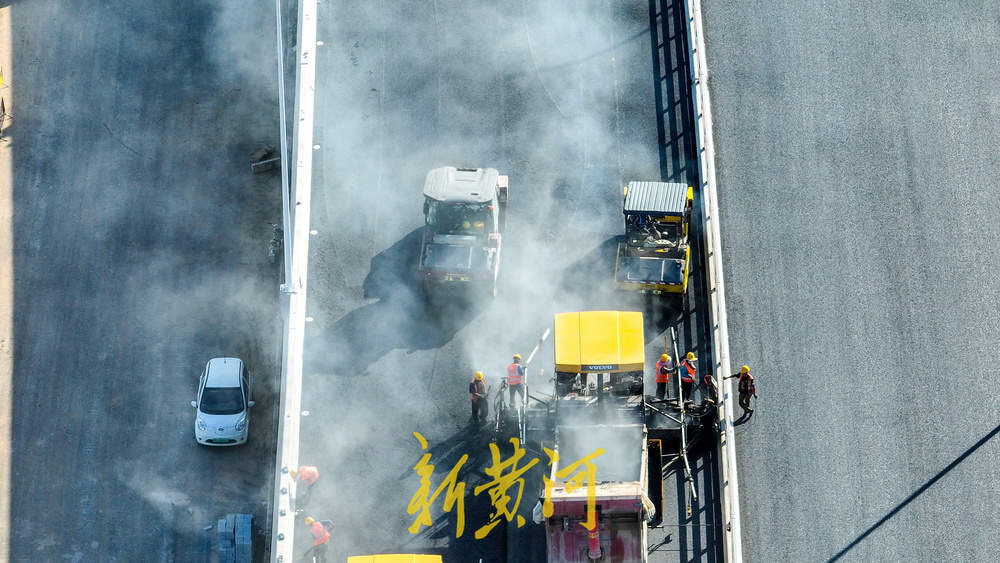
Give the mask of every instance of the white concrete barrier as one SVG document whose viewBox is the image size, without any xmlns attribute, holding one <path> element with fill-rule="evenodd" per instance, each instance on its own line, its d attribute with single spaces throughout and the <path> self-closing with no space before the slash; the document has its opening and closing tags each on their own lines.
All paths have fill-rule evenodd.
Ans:
<svg viewBox="0 0 1000 563">
<path fill-rule="evenodd" d="M 723 378 L 730 374 L 727 322 L 722 261 L 711 110 L 700 0 L 685 0 L 685 14 L 687 23 L 689 60 L 695 124 L 704 218 L 703 241 L 707 259 L 706 270 L 709 292 L 709 310 L 712 329 L 714 374 L 718 377 L 721 397 L 720 412 L 720 488 L 722 492 L 722 508 L 724 554 L 726 563 L 742 563 L 742 548 L 738 479 L 733 426 L 733 405 L 732 382 Z"/>
<path fill-rule="evenodd" d="M 295 514 L 293 501 L 295 481 L 287 471 L 298 467 L 303 347 L 304 337 L 310 216 L 315 73 L 317 0 L 299 0 L 298 9 L 297 38 L 296 97 L 294 113 L 292 169 L 293 202 L 285 214 L 291 230 L 286 229 L 286 239 L 291 238 L 290 251 L 285 254 L 288 274 L 281 293 L 288 295 L 285 339 L 283 345 L 280 392 L 279 423 L 273 498 L 271 507 L 272 515 L 270 556 L 272 561 L 289 563 L 294 561 Z M 280 0 L 276 0 L 279 31 L 281 25 Z M 281 166 L 287 166 L 284 157 Z M 283 127 L 281 135 L 287 134 Z"/>
</svg>

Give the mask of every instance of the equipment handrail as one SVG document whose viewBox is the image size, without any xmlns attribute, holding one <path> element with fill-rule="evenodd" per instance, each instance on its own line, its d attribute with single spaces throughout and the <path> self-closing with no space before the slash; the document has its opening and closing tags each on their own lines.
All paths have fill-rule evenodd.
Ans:
<svg viewBox="0 0 1000 563">
<path fill-rule="evenodd" d="M 697 501 L 697 494 L 687 455 L 688 450 L 686 420 L 687 422 L 686 401 L 683 392 L 683 386 L 681 382 L 680 371 L 680 364 L 678 352 L 676 331 L 674 327 L 670 327 L 671 337 L 674 348 L 675 356 L 678 360 L 676 369 L 678 390 L 678 404 L 680 413 L 680 432 L 681 436 L 680 447 L 680 458 L 682 459 L 685 479 L 685 509 L 686 515 L 690 517 L 692 513 L 691 500 Z"/>
</svg>

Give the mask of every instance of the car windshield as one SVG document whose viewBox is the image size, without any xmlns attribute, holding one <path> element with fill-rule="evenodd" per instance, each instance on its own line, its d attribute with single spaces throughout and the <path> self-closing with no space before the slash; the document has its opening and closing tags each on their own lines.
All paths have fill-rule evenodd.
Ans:
<svg viewBox="0 0 1000 563">
<path fill-rule="evenodd" d="M 478 235 L 486 234 L 492 230 L 492 211 L 490 203 L 464 203 L 444 202 L 428 199 L 428 210 L 426 218 L 427 225 L 436 233 L 443 234 Z"/>
<path fill-rule="evenodd" d="M 203 392 L 200 405 L 200 409 L 203 413 L 216 415 L 237 414 L 243 411 L 244 407 L 242 391 L 239 387 L 206 387 Z"/>
</svg>

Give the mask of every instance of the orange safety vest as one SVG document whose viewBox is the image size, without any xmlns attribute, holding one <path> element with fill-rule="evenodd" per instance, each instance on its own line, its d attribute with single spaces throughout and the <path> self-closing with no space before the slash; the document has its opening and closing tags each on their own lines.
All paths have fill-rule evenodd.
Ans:
<svg viewBox="0 0 1000 563">
<path fill-rule="evenodd" d="M 511 363 L 508 368 L 508 385 L 512 386 L 516 385 L 520 385 L 522 382 L 522 377 L 520 369 L 520 365 L 516 363 Z"/>
<path fill-rule="evenodd" d="M 741 394 L 746 394 L 755 395 L 755 386 L 752 374 L 748 373 L 746 374 L 741 374 L 738 383 L 738 392 Z"/>
<path fill-rule="evenodd" d="M 311 532 L 314 537 L 313 547 L 327 542 L 330 538 L 330 533 L 320 521 L 316 521 L 311 524 L 310 529 Z"/>
<path fill-rule="evenodd" d="M 656 364 L 656 383 L 665 383 L 669 382 L 669 375 L 672 368 L 670 361 L 664 362 L 659 360 Z"/>
<path fill-rule="evenodd" d="M 303 482 L 309 485 L 315 484 L 319 476 L 318 468 L 314 466 L 303 466 L 298 469 L 299 481 Z"/>
<path fill-rule="evenodd" d="M 688 360 L 686 359 L 681 362 L 681 366 L 685 368 L 686 373 L 682 373 L 682 381 L 688 383 L 693 383 L 695 380 L 696 367 Z"/>
</svg>

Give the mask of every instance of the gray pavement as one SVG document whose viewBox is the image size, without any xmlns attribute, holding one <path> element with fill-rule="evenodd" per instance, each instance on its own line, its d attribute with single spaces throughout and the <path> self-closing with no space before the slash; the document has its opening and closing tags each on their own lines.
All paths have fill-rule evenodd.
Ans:
<svg viewBox="0 0 1000 563">
<path fill-rule="evenodd" d="M 1000 339 L 1000 267 L 997 184 L 1000 142 L 1000 9 L 995 2 L 819 3 L 786 2 L 742 3 L 707 1 L 705 18 L 713 101 L 733 364 L 747 363 L 755 368 L 761 400 L 753 419 L 737 428 L 745 548 L 750 561 L 994 561 L 999 550 L 1000 442 L 996 438 L 1000 403 L 993 377 L 996 344 Z"/>
<path fill-rule="evenodd" d="M 6 107 L 15 117 L 4 129 L 3 149 L 13 158 L 13 338 L 11 480 L 9 554 L 11 561 L 210 561 L 214 532 L 203 530 L 226 512 L 250 511 L 267 530 L 276 425 L 275 387 L 279 363 L 278 269 L 266 263 L 267 222 L 281 218 L 276 175 L 250 176 L 247 156 L 260 146 L 277 144 L 277 124 L 273 40 L 273 12 L 266 2 L 251 10 L 244 3 L 134 2 L 0 2 L 10 15 L 12 68 L 4 68 Z M 243 356 L 256 379 L 250 445 L 236 449 L 205 449 L 194 444 L 192 407 L 199 373 L 209 357 L 228 354 Z"/>
<path fill-rule="evenodd" d="M 332 558 L 371 552 L 435 550 L 451 561 L 537 561 L 544 542 L 537 526 L 498 528 L 484 541 L 471 538 L 487 516 L 490 502 L 471 493 L 490 461 L 484 435 L 470 435 L 466 385 L 477 368 L 495 388 L 513 352 L 526 354 L 557 311 L 588 309 L 642 309 L 643 300 L 612 291 L 615 236 L 621 233 L 621 186 L 630 179 L 664 179 L 696 183 L 690 127 L 679 5 L 636 2 L 566 2 L 498 4 L 481 2 L 389 3 L 323 3 L 319 6 L 315 144 L 319 146 L 314 164 L 309 273 L 303 407 L 300 460 L 320 467 L 322 477 L 301 513 L 336 521 Z M 510 212 L 497 300 L 457 305 L 428 304 L 421 296 L 415 274 L 420 235 L 423 179 L 429 169 L 442 165 L 491 166 L 510 176 Z M 718 560 L 712 453 L 695 461 L 702 502 L 688 520 L 668 493 L 666 527 L 651 534 L 653 561 Z M 413 431 L 427 437 L 435 466 L 434 486 L 464 453 L 470 455 L 460 476 L 468 483 L 464 537 L 455 540 L 456 510 L 442 516 L 440 498 L 433 511 L 434 525 L 411 536 L 407 506 L 420 484 L 413 467 L 422 454 Z M 659 353 L 664 329 L 676 323 L 681 330 L 681 346 L 707 357 L 701 278 L 694 275 L 689 312 L 647 316 L 650 366 Z M 552 362 L 551 339 L 529 369 L 529 381 L 544 389 Z M 529 515 L 535 490 L 532 482 L 526 489 L 520 512 Z M 304 525 L 296 535 L 300 554 L 310 544 Z"/>
</svg>

